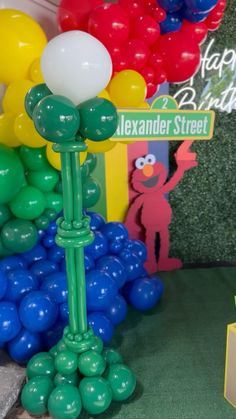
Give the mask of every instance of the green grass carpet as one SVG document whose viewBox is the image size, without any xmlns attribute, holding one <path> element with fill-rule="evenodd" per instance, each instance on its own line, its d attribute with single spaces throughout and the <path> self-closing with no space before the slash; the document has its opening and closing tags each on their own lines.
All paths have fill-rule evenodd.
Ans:
<svg viewBox="0 0 236 419">
<path fill-rule="evenodd" d="M 119 349 L 124 356 L 125 360 L 133 369 L 138 379 L 138 387 L 135 395 L 129 403 L 113 405 L 108 412 L 102 415 L 102 419 L 108 418 L 125 419 L 236 419 L 236 410 L 225 401 L 223 397 L 226 331 L 227 323 L 236 322 L 236 311 L 233 298 L 236 293 L 236 268 L 215 268 L 210 269 L 186 270 L 162 274 L 166 289 L 163 301 L 153 312 L 146 314 L 140 314 L 132 309 L 125 324 L 119 327 L 112 345 Z"/>
</svg>

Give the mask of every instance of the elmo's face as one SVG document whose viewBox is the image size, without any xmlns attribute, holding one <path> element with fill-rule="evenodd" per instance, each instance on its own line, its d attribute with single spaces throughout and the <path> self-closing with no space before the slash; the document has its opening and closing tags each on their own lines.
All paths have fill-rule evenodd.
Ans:
<svg viewBox="0 0 236 419">
<path fill-rule="evenodd" d="M 152 154 L 148 154 L 147 156 L 138 158 L 135 162 L 135 169 L 132 174 L 132 184 L 135 190 L 142 193 L 151 193 L 158 190 L 162 187 L 166 180 L 167 176 L 167 171 L 164 165 L 160 163 L 156 162 L 156 157 Z"/>
</svg>

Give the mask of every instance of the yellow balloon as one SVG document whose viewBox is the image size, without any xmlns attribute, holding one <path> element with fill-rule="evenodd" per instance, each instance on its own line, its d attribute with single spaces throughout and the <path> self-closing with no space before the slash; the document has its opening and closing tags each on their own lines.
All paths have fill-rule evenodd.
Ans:
<svg viewBox="0 0 236 419">
<path fill-rule="evenodd" d="M 103 153 L 109 151 L 115 147 L 116 143 L 108 140 L 98 142 L 96 141 L 86 140 L 86 143 L 88 147 L 87 151 L 90 153 Z"/>
<path fill-rule="evenodd" d="M 46 155 L 49 162 L 55 169 L 60 170 L 61 170 L 61 166 L 60 153 L 55 152 L 52 148 L 53 144 L 54 143 L 48 143 L 46 149 Z M 87 155 L 87 151 L 85 152 L 80 153 L 80 164 L 82 165 L 86 159 Z"/>
<path fill-rule="evenodd" d="M 44 32 L 38 23 L 30 16 L 18 10 L 8 9 L 0 9 L 0 16 L 0 82 L 8 84 L 16 80 L 28 78 L 30 66 L 35 59 L 41 56 L 43 50 L 47 44 L 47 40 Z"/>
<path fill-rule="evenodd" d="M 0 143 L 6 145 L 10 147 L 17 147 L 21 144 L 17 137 L 16 136 L 14 129 L 14 125 L 15 115 L 9 113 L 5 113 L 0 115 Z"/>
<path fill-rule="evenodd" d="M 41 60 L 40 58 L 36 58 L 38 59 L 34 60 L 30 68 L 30 79 L 34 82 L 38 84 L 40 83 L 44 83 L 43 75 L 42 74 L 41 67 L 40 62 L 41 64 Z"/>
<path fill-rule="evenodd" d="M 139 106 L 140 109 L 150 109 L 150 106 L 148 102 L 144 101 L 145 102 L 142 102 Z"/>
<path fill-rule="evenodd" d="M 128 108 L 130 107 L 135 108 L 139 107 L 140 104 L 144 102 L 146 95 L 146 83 L 143 77 L 137 72 L 133 70 L 123 70 L 114 76 L 109 84 L 108 89 L 112 101 L 118 108 Z"/>
<path fill-rule="evenodd" d="M 7 88 L 4 96 L 3 99 L 2 105 L 4 112 L 21 113 L 25 111 L 24 103 L 27 92 L 35 85 L 32 81 L 22 79 L 24 80 L 18 80 L 10 84 Z"/>
<path fill-rule="evenodd" d="M 111 99 L 109 94 L 107 90 L 105 89 L 101 91 L 98 95 L 98 97 L 103 98 L 104 98 L 111 101 Z"/>
<path fill-rule="evenodd" d="M 20 142 L 24 145 L 34 148 L 42 147 L 46 145 L 47 141 L 42 137 L 39 134 L 36 130 L 33 122 L 26 113 L 21 113 L 15 118 L 14 127 L 15 133 Z"/>
</svg>

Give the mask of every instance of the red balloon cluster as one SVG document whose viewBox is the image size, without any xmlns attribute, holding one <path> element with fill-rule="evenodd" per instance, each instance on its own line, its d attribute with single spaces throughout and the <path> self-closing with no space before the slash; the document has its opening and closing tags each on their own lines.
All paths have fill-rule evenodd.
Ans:
<svg viewBox="0 0 236 419">
<path fill-rule="evenodd" d="M 227 0 L 219 0 L 204 22 L 192 23 L 184 19 L 181 30 L 161 35 L 159 24 L 166 19 L 166 11 L 159 6 L 157 0 L 119 0 L 115 3 L 104 3 L 100 0 L 61 0 L 58 12 L 59 25 L 62 31 L 77 29 L 86 31 L 101 41 L 107 48 L 112 58 L 114 72 L 130 69 L 137 71 L 143 76 L 147 84 L 147 98 L 154 95 L 159 85 L 166 81 L 171 82 L 182 82 L 193 76 L 199 67 L 201 55 L 199 46 L 205 39 L 209 30 L 213 30 L 218 27 L 223 16 Z"/>
</svg>

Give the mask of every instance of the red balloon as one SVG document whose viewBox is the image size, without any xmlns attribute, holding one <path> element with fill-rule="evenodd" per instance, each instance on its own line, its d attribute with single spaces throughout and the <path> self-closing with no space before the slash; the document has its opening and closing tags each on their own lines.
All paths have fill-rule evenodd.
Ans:
<svg viewBox="0 0 236 419">
<path fill-rule="evenodd" d="M 155 84 L 150 82 L 148 83 L 147 84 L 147 91 L 146 98 L 150 98 L 157 92 L 158 88 L 159 87 Z"/>
<path fill-rule="evenodd" d="M 141 70 L 146 64 L 150 53 L 149 49 L 146 43 L 143 41 L 139 39 L 130 39 L 130 40 L 126 42 L 123 46 L 123 52 L 124 56 L 127 61 L 129 68 L 137 71 Z"/>
<path fill-rule="evenodd" d="M 145 15 L 135 19 L 133 26 L 133 34 L 135 38 L 139 38 L 146 42 L 149 45 L 153 45 L 157 40 L 160 34 L 160 28 L 158 24 L 152 17 L 148 15 Z"/>
<path fill-rule="evenodd" d="M 149 56 L 148 65 L 151 66 L 153 69 L 154 67 L 155 72 L 157 72 L 163 69 L 163 59 L 161 55 L 155 52 L 154 52 Z"/>
<path fill-rule="evenodd" d="M 182 25 L 181 30 L 186 36 L 190 36 L 193 39 L 199 44 L 202 44 L 205 40 L 207 36 L 208 30 L 207 26 L 206 26 L 205 22 L 193 23 L 186 20 L 184 20 Z"/>
<path fill-rule="evenodd" d="M 162 84 L 167 81 L 167 77 L 165 71 L 163 70 L 161 70 L 155 74 L 155 84 L 161 85 Z"/>
<path fill-rule="evenodd" d="M 152 67 L 148 67 L 148 66 L 140 70 L 141 75 L 143 76 L 147 84 L 148 83 L 154 83 L 155 75 L 155 71 Z"/>
<path fill-rule="evenodd" d="M 61 0 L 59 6 L 57 14 L 57 18 L 60 30 L 63 32 L 73 30 L 80 30 L 87 31 L 88 27 L 88 22 L 89 16 L 92 10 L 99 5 L 103 4 L 103 0 Z"/>
<path fill-rule="evenodd" d="M 166 11 L 160 7 L 156 5 L 152 5 L 150 9 L 150 13 L 153 18 L 158 23 L 159 23 L 165 20 L 167 16 Z"/>
<path fill-rule="evenodd" d="M 201 54 L 200 49 L 198 43 L 191 38 L 186 36 L 183 32 L 172 32 L 164 35 L 160 37 L 156 45 L 156 52 L 162 56 L 163 60 L 163 67 L 167 77 L 168 82 L 176 83 L 185 81 L 192 77 L 196 72 L 199 66 L 200 62 Z"/>
<path fill-rule="evenodd" d="M 134 19 L 140 16 L 144 15 L 144 5 L 142 0 L 119 0 L 118 4 L 125 9 L 125 10 L 131 19 Z"/>
<path fill-rule="evenodd" d="M 129 68 L 127 61 L 124 56 L 124 55 L 120 46 L 109 46 L 108 50 L 112 59 L 113 67 L 114 72 L 118 72 Z"/>
<path fill-rule="evenodd" d="M 116 4 L 107 3 L 100 6 L 93 10 L 91 14 L 89 19 L 88 26 L 89 33 L 101 41 L 105 46 L 114 45 L 120 45 L 128 39 L 129 33 L 129 20 L 128 16 L 125 11 L 120 5 Z"/>
</svg>

